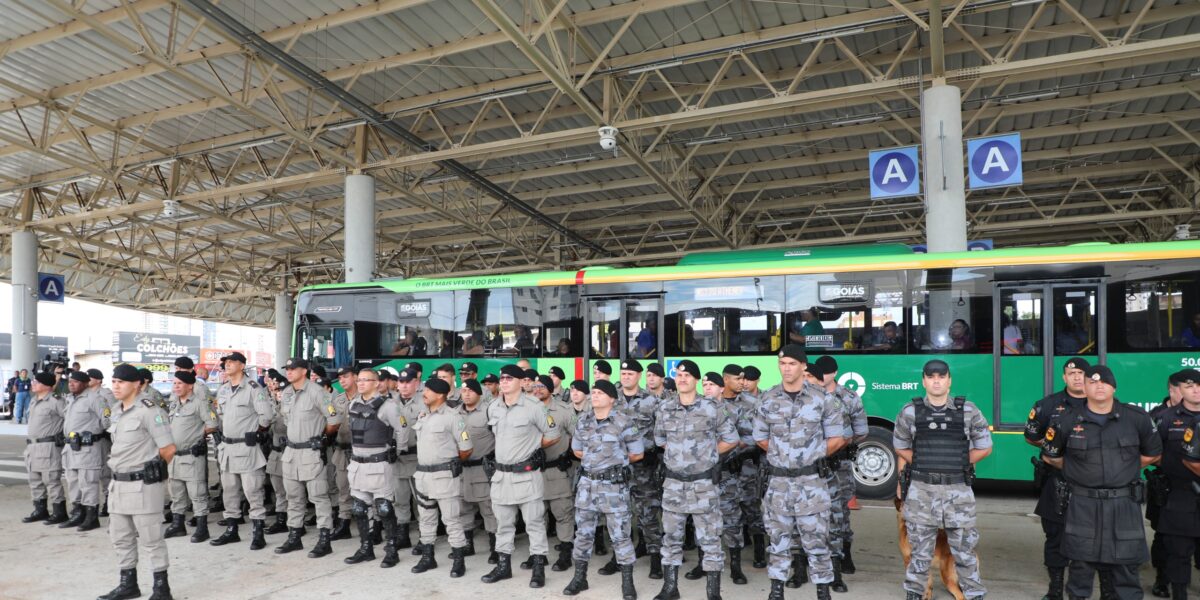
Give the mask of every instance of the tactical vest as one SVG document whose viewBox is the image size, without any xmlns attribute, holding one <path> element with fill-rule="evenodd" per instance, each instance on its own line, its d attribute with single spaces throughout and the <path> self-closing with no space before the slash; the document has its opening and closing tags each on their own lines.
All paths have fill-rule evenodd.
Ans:
<svg viewBox="0 0 1200 600">
<path fill-rule="evenodd" d="M 394 428 L 378 418 L 379 409 L 388 398 L 381 396 L 369 403 L 356 402 L 350 407 L 349 418 L 353 446 L 361 448 L 380 448 L 387 447 L 394 442 Z"/>
<path fill-rule="evenodd" d="M 915 398 L 912 402 L 915 409 L 915 431 L 913 449 L 913 469 L 925 473 L 962 473 L 970 467 L 969 456 L 970 443 L 966 434 L 964 405 L 966 400 L 962 397 L 956 397 L 952 401 L 956 410 L 943 409 L 938 411 L 928 407 L 923 398 Z"/>
</svg>

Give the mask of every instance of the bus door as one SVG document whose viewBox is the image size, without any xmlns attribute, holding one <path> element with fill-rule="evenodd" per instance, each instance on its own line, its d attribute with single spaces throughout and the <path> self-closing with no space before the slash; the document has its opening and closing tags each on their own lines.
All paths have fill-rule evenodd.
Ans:
<svg viewBox="0 0 1200 600">
<path fill-rule="evenodd" d="M 1063 387 L 1061 373 L 1063 365 L 1073 356 L 1082 356 L 1092 363 L 1104 359 L 1106 351 L 1104 329 L 1105 296 L 1102 282 L 1091 280 L 1072 281 L 1000 282 L 996 283 L 993 307 L 994 337 L 994 412 L 992 422 L 996 428 L 1012 430 L 1022 428 L 1034 403 L 1039 399 Z"/>
<path fill-rule="evenodd" d="M 354 341 L 353 328 L 347 324 L 306 324 L 301 325 L 297 333 L 301 357 L 309 360 L 312 366 L 322 365 L 330 374 L 342 367 L 349 366 L 354 363 Z M 288 359 L 284 356 L 280 361 Z"/>
<path fill-rule="evenodd" d="M 662 297 L 658 295 L 648 296 L 618 297 L 589 297 L 585 299 L 584 325 L 587 336 L 584 352 L 586 369 L 585 378 L 590 380 L 592 365 L 598 360 L 608 360 L 613 369 L 615 382 L 620 362 L 628 358 L 635 358 L 644 366 L 650 362 L 662 362 L 663 339 L 660 333 L 663 327 Z"/>
</svg>

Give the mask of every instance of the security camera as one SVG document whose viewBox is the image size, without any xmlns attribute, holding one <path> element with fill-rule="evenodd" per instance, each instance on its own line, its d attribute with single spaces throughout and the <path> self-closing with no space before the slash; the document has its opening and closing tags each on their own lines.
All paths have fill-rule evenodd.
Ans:
<svg viewBox="0 0 1200 600">
<path fill-rule="evenodd" d="M 179 202 L 175 200 L 164 200 L 161 213 L 164 218 L 174 218 L 176 215 Z"/>
<path fill-rule="evenodd" d="M 614 150 L 617 146 L 617 140 L 616 138 L 619 132 L 616 127 L 608 126 L 603 126 L 598 129 L 598 133 L 600 137 L 600 145 L 603 150 Z"/>
</svg>

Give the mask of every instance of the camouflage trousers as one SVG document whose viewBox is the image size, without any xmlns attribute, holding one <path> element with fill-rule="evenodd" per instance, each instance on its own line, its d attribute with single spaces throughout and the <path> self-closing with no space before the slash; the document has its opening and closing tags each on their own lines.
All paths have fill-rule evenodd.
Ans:
<svg viewBox="0 0 1200 600">
<path fill-rule="evenodd" d="M 767 534 L 769 559 L 768 573 L 771 580 L 786 580 L 791 562 L 791 552 L 795 547 L 807 555 L 809 577 L 813 583 L 829 583 L 833 581 L 832 557 L 829 548 L 829 524 L 831 511 L 829 493 L 824 480 L 815 475 L 802 478 L 771 477 L 762 505 L 764 526 Z"/>
<path fill-rule="evenodd" d="M 682 549 L 687 518 L 691 516 L 694 523 L 696 544 L 703 553 L 702 569 L 707 572 L 723 571 L 725 558 L 721 542 L 722 516 L 719 511 L 695 513 L 676 512 L 664 507 L 663 514 L 663 543 L 661 551 L 663 565 L 682 566 Z"/>
<path fill-rule="evenodd" d="M 968 599 L 984 597 L 987 590 L 982 584 L 976 550 L 980 537 L 976 527 L 975 500 L 972 489 L 964 484 L 934 485 L 914 480 L 910 487 L 903 509 L 909 540 L 912 551 L 903 586 L 906 591 L 923 594 L 935 549 L 938 530 L 945 529 L 963 595 Z"/>
<path fill-rule="evenodd" d="M 841 469 L 831 471 L 826 481 L 832 500 L 829 525 L 829 547 L 833 556 L 841 558 L 843 545 L 846 539 L 846 534 L 849 530 L 849 512 L 848 505 L 849 497 L 845 495 L 845 491 L 842 485 Z"/>
<path fill-rule="evenodd" d="M 726 548 L 740 548 L 744 546 L 743 529 L 745 522 L 741 501 L 742 497 L 741 480 L 739 474 L 734 474 L 726 471 L 722 473 L 719 486 L 720 494 L 720 510 L 722 517 L 722 523 L 721 540 Z"/>
<path fill-rule="evenodd" d="M 835 508 L 841 511 L 845 516 L 840 534 L 841 544 L 846 544 L 853 541 L 853 533 L 850 518 L 851 512 L 849 506 L 850 501 L 856 494 L 856 482 L 853 472 L 853 462 L 845 459 L 840 465 L 836 473 L 838 485 L 835 503 Z M 840 551 L 842 545 L 838 545 L 835 550 Z"/>
<path fill-rule="evenodd" d="M 620 565 L 632 565 L 636 560 L 634 546 L 631 539 L 632 523 L 632 514 L 630 508 L 630 491 L 627 485 L 593 480 L 581 476 L 576 493 L 575 526 L 574 543 L 572 557 L 575 561 L 588 561 L 592 557 L 597 530 L 601 516 L 606 518 L 608 535 L 615 553 L 616 562 Z"/>
<path fill-rule="evenodd" d="M 739 501 L 744 523 L 749 526 L 752 533 L 765 533 L 763 526 L 762 503 L 762 491 L 759 487 L 758 474 L 759 465 L 748 460 L 743 466 L 742 471 L 739 476 L 737 484 L 740 496 Z"/>
<path fill-rule="evenodd" d="M 633 510 L 636 514 L 640 536 L 645 542 L 647 552 L 654 553 L 661 551 L 663 536 L 661 495 L 663 478 L 657 459 L 645 464 L 641 462 L 632 464 L 632 482 L 631 491 Z"/>
</svg>

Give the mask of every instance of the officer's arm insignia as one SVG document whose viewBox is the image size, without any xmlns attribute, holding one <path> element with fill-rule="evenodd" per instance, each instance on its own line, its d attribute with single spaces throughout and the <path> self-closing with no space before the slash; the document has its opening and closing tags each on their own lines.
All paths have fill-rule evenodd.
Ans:
<svg viewBox="0 0 1200 600">
<path fill-rule="evenodd" d="M 408 424 L 406 419 L 402 414 L 399 418 L 399 421 L 402 427 L 407 427 Z"/>
<path fill-rule="evenodd" d="M 461 433 L 461 437 L 463 441 L 469 441 L 469 435 L 467 431 L 463 430 Z"/>
<path fill-rule="evenodd" d="M 332 416 L 336 416 L 337 412 L 336 407 L 332 404 L 327 404 L 327 410 L 329 415 Z"/>
<path fill-rule="evenodd" d="M 1030 412 L 1028 418 L 1028 419 L 1033 420 L 1036 416 L 1037 412 L 1036 408 L 1032 408 Z"/>
<path fill-rule="evenodd" d="M 1190 443 L 1193 438 L 1193 428 L 1187 428 L 1184 433 L 1183 438 L 1183 443 Z"/>
<path fill-rule="evenodd" d="M 547 414 L 547 423 L 549 427 L 555 427 L 555 421 L 554 419 L 551 415 Z"/>
<path fill-rule="evenodd" d="M 1049 442 L 1054 440 L 1056 428 L 1052 426 L 1047 429 L 1045 435 L 1045 441 Z"/>
<path fill-rule="evenodd" d="M 155 417 L 155 423 L 160 425 L 163 424 L 163 419 L 161 414 L 157 414 Z"/>
<path fill-rule="evenodd" d="M 111 410 L 108 406 L 103 409 L 103 418 L 107 418 L 111 417 Z"/>
<path fill-rule="evenodd" d="M 154 401 L 147 397 L 143 397 L 141 401 L 143 405 L 149 408 L 153 408 L 157 405 Z"/>
</svg>

